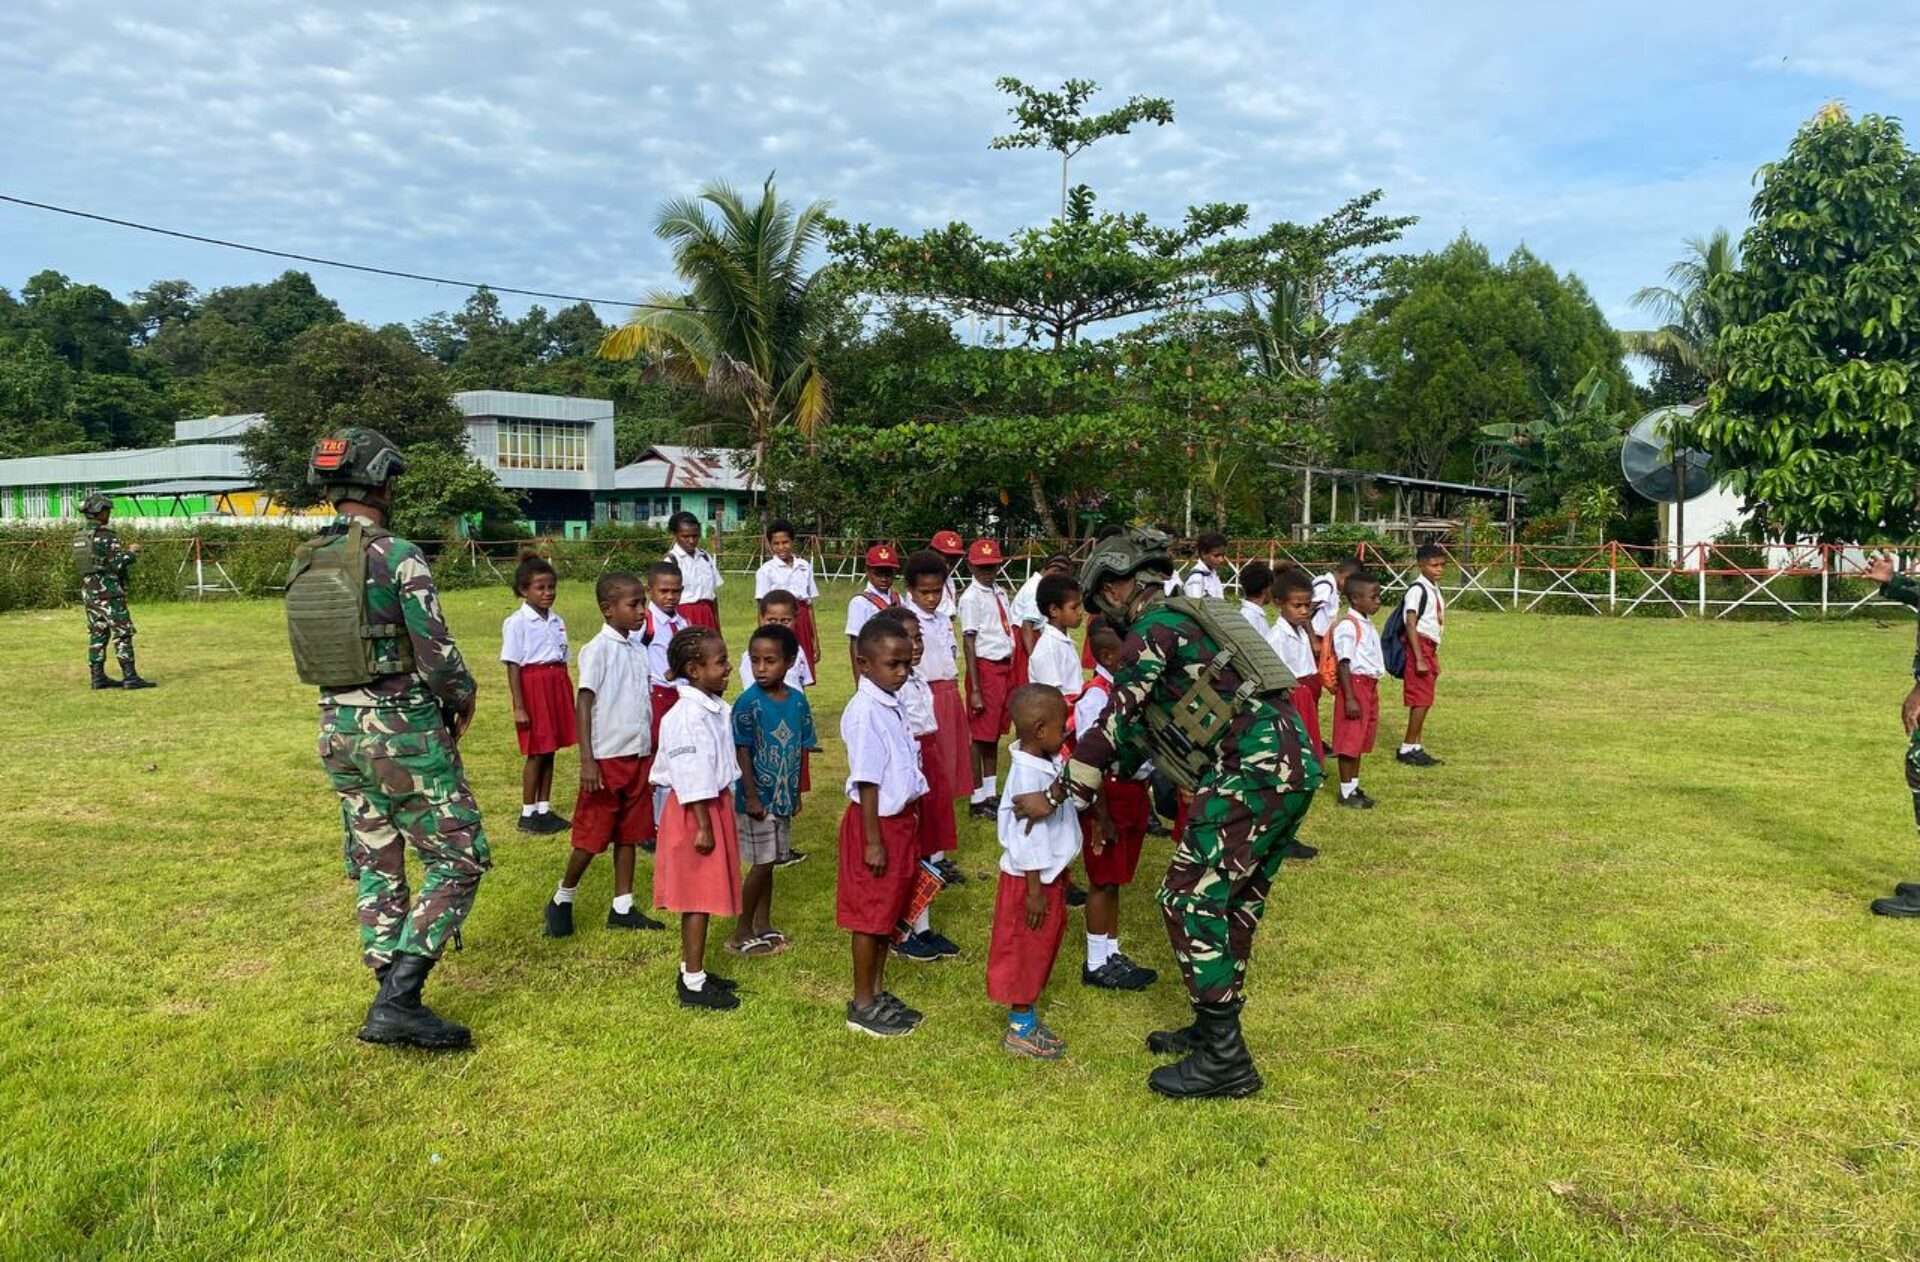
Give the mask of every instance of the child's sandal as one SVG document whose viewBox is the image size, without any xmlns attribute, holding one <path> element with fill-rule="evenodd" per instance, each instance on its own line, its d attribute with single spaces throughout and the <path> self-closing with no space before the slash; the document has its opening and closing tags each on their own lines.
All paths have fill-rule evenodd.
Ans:
<svg viewBox="0 0 1920 1262">
<path fill-rule="evenodd" d="M 738 956 L 749 957 L 773 953 L 771 946 L 763 937 L 752 937 L 737 943 L 728 940 L 724 945 L 725 952 Z"/>
</svg>

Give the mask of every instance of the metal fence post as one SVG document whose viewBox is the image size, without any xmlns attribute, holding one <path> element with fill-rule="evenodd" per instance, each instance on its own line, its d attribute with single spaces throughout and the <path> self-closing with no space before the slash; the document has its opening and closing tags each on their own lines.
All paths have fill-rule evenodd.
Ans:
<svg viewBox="0 0 1920 1262">
<path fill-rule="evenodd" d="M 1698 616 L 1705 619 L 1707 607 L 1705 557 L 1704 554 L 1699 557 L 1699 564 L 1697 569 L 1698 581 Z"/>
<path fill-rule="evenodd" d="M 1608 549 L 1609 582 L 1608 605 L 1610 614 L 1616 612 L 1617 598 L 1617 543 L 1609 542 Z"/>
<path fill-rule="evenodd" d="M 1829 582 L 1833 558 L 1828 544 L 1821 544 L 1820 549 L 1821 573 L 1820 578 L 1820 598 L 1823 621 L 1829 614 Z"/>
</svg>

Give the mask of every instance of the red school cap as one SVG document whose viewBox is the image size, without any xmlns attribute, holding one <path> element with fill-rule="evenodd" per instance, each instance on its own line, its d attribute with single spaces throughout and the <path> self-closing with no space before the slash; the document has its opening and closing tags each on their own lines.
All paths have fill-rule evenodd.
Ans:
<svg viewBox="0 0 1920 1262">
<path fill-rule="evenodd" d="M 871 546 L 865 554 L 865 564 L 867 569 L 897 569 L 899 565 L 898 552 L 889 544 L 882 543 Z"/>
<path fill-rule="evenodd" d="M 990 538 L 982 538 L 974 541 L 967 550 L 966 558 L 969 565 L 998 565 L 1004 563 L 1005 558 L 997 541 Z"/>
<path fill-rule="evenodd" d="M 929 542 L 931 550 L 948 556 L 957 557 L 966 553 L 967 549 L 959 533 L 953 530 L 942 530 L 935 533 Z"/>
</svg>

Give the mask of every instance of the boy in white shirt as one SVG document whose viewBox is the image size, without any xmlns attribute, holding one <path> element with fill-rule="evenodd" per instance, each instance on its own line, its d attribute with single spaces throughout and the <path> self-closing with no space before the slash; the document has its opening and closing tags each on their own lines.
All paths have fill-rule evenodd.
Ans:
<svg viewBox="0 0 1920 1262">
<path fill-rule="evenodd" d="M 635 909 L 632 891 L 636 845 L 653 836 L 653 809 L 647 774 L 653 744 L 648 705 L 648 665 L 639 633 L 643 620 L 644 591 L 637 575 L 619 571 L 602 574 L 595 588 L 604 623 L 602 630 L 580 650 L 576 717 L 580 751 L 580 788 L 572 826 L 572 848 L 560 885 L 544 909 L 546 937 L 565 937 L 573 933 L 573 906 L 577 885 L 594 857 L 614 845 L 614 900 L 606 921 L 612 929 L 661 929 L 666 926 Z"/>
<path fill-rule="evenodd" d="M 520 831 L 534 833 L 566 832 L 571 822 L 550 808 L 555 752 L 576 744 L 575 693 L 567 674 L 568 644 L 565 620 L 553 608 L 557 595 L 557 576 L 550 562 L 534 554 L 522 557 L 514 575 L 514 589 L 523 603 L 502 622 L 500 660 L 505 664 L 509 698 L 520 751 L 524 757 Z"/>
<path fill-rule="evenodd" d="M 792 594 L 784 589 L 773 589 L 758 599 L 759 626 L 780 625 L 794 632 L 797 642 L 800 638 L 798 620 L 799 603 Z M 803 691 L 813 686 L 815 680 L 803 645 L 801 645 L 792 664 L 785 673 L 785 686 Z M 742 652 L 739 665 L 740 686 L 742 691 L 755 684 L 750 647 Z"/>
<path fill-rule="evenodd" d="M 1083 690 L 1084 677 L 1079 650 L 1075 648 L 1070 633 L 1081 626 L 1084 620 L 1081 590 L 1076 579 L 1063 575 L 1049 575 L 1038 585 L 1036 603 L 1045 621 L 1028 663 L 1028 682 L 1049 685 L 1059 690 L 1070 708 Z"/>
<path fill-rule="evenodd" d="M 997 771 L 999 738 L 1008 728 L 1008 699 L 1017 682 L 1014 676 L 1015 646 L 1010 606 L 995 584 L 1005 558 L 995 539 L 976 539 L 967 552 L 972 581 L 959 597 L 958 612 L 966 674 L 975 785 L 970 812 L 975 818 L 993 818 L 998 797 Z"/>
<path fill-rule="evenodd" d="M 700 521 L 691 513 L 682 511 L 669 518 L 669 530 L 676 542 L 663 559 L 679 567 L 683 586 L 678 611 L 689 625 L 719 628 L 718 591 L 724 582 L 715 558 L 699 546 L 701 531 Z"/>
<path fill-rule="evenodd" d="M 957 828 L 950 790 L 945 782 L 936 739 L 938 723 L 933 691 L 920 669 L 924 654 L 924 639 L 916 607 L 905 605 L 875 614 L 875 621 L 891 620 L 907 632 L 912 644 L 913 664 L 907 679 L 897 694 L 918 749 L 920 770 L 928 786 L 918 809 L 918 858 L 938 870 L 943 886 L 947 881 L 944 860 L 957 841 Z M 891 947 L 894 955 L 916 962 L 934 962 L 960 955 L 958 944 L 932 928 L 929 903 L 907 922 L 905 935 Z"/>
<path fill-rule="evenodd" d="M 1363 569 L 1348 579 L 1344 590 L 1349 609 L 1332 627 L 1333 651 L 1338 660 L 1339 684 L 1334 704 L 1334 751 L 1339 763 L 1340 785 L 1339 806 L 1371 810 L 1376 803 L 1361 790 L 1359 782 L 1361 758 L 1373 748 L 1379 717 L 1378 680 L 1386 673 L 1380 634 L 1370 621 L 1380 602 L 1380 583 Z"/>
<path fill-rule="evenodd" d="M 1182 583 L 1183 592 L 1189 597 L 1221 600 L 1225 599 L 1225 588 L 1219 572 L 1226 564 L 1228 541 L 1224 535 L 1216 532 L 1199 535 L 1195 543 L 1197 558 Z"/>
<path fill-rule="evenodd" d="M 784 519 L 775 519 L 767 526 L 766 539 L 770 556 L 755 572 L 755 600 L 763 600 L 772 591 L 787 591 L 796 600 L 796 616 L 793 628 L 801 646 L 805 660 L 810 664 L 820 660 L 820 649 L 813 607 L 819 596 L 812 565 L 806 558 L 796 555 L 796 534 L 792 523 Z"/>
<path fill-rule="evenodd" d="M 950 568 L 941 554 L 928 548 L 908 556 L 902 576 L 906 591 L 905 608 L 913 613 L 921 639 L 914 671 L 930 691 L 933 714 L 931 739 L 923 741 L 923 769 L 931 789 L 922 803 L 923 836 L 934 836 L 940 843 L 930 858 L 948 885 L 957 886 L 968 883 L 949 853 L 957 848 L 958 833 L 952 803 L 968 796 L 975 786 L 968 712 L 958 687 L 957 648 L 951 610 L 944 591 Z"/>
<path fill-rule="evenodd" d="M 1012 599 L 1010 608 L 1017 631 L 1024 639 L 1027 650 L 1031 652 L 1046 621 L 1038 606 L 1036 598 L 1040 582 L 1050 575 L 1071 575 L 1073 571 L 1072 560 L 1064 554 L 1054 554 L 1047 557 L 1040 568 L 1032 572 Z"/>
<path fill-rule="evenodd" d="M 1305 570 L 1290 564 L 1275 574 L 1270 589 L 1281 616 L 1268 635 L 1269 642 L 1297 680 L 1290 699 L 1302 721 L 1313 758 L 1324 763 L 1326 752 L 1322 742 L 1317 701 L 1318 666 L 1310 628 L 1313 615 L 1313 582 Z M 1295 838 L 1284 852 L 1289 859 L 1311 859 L 1318 854 L 1317 848 Z"/>
<path fill-rule="evenodd" d="M 1363 567 L 1356 557 L 1349 556 L 1339 561 L 1332 570 L 1315 578 L 1312 583 L 1313 611 L 1309 629 L 1312 636 L 1315 657 L 1318 661 L 1329 649 L 1328 639 L 1333 623 L 1340 612 L 1345 581 Z M 1311 684 L 1312 708 L 1317 725 L 1321 699 L 1330 686 L 1324 678 L 1316 673 Z"/>
<path fill-rule="evenodd" d="M 865 589 L 850 600 L 845 621 L 851 675 L 857 682 L 860 676 L 856 643 L 858 635 L 876 612 L 901 604 L 901 598 L 892 589 L 901 563 L 898 551 L 889 544 L 877 544 L 869 547 L 865 555 L 865 567 L 868 581 Z"/>
<path fill-rule="evenodd" d="M 853 994 L 845 1013 L 849 1030 L 883 1038 L 910 1034 L 922 1017 L 882 987 L 891 937 L 912 898 L 918 864 L 918 808 L 928 788 L 899 693 L 911 672 L 912 643 L 906 629 L 890 619 L 872 619 L 854 640 L 855 660 L 860 672 L 856 690 L 843 712 L 840 727 L 850 769 L 845 789 L 848 802 L 839 824 L 836 921 L 852 938 Z"/>
<path fill-rule="evenodd" d="M 1157 979 L 1157 971 L 1136 964 L 1119 949 L 1119 904 L 1121 887 L 1133 883 L 1152 811 L 1147 780 L 1152 770 L 1149 762 L 1131 779 L 1103 776 L 1099 811 L 1082 814 L 1082 863 L 1090 884 L 1084 911 L 1087 947 L 1082 984 L 1101 989 L 1131 991 L 1144 989 Z M 1099 723 L 1111 699 L 1112 675 L 1123 657 L 1123 640 L 1110 626 L 1102 625 L 1091 628 L 1086 639 L 1097 664 L 1094 677 L 1086 686 L 1074 708 L 1073 731 L 1089 731 Z M 1102 835 L 1108 822 L 1113 830 L 1110 836 Z"/>
<path fill-rule="evenodd" d="M 1271 630 L 1268 618 L 1273 599 L 1271 588 L 1275 574 L 1267 562 L 1255 560 L 1242 567 L 1236 577 L 1241 595 L 1240 610 L 1244 618 L 1264 637 L 1269 637 Z"/>
<path fill-rule="evenodd" d="M 1422 768 L 1441 765 L 1441 761 L 1425 751 L 1422 741 L 1425 718 L 1433 705 L 1440 668 L 1439 647 L 1444 628 L 1445 602 L 1438 585 L 1445 568 L 1446 553 L 1440 546 L 1430 543 L 1422 545 L 1415 554 L 1418 573 L 1403 602 L 1403 618 L 1406 658 L 1403 680 L 1403 699 L 1408 711 L 1406 734 L 1395 758 L 1401 763 Z"/>
<path fill-rule="evenodd" d="M 1061 1058 L 1064 1042 L 1039 1021 L 1033 1007 L 1049 979 L 1065 931 L 1065 871 L 1082 846 L 1078 809 L 1057 809 L 1043 819 L 1027 821 L 1015 814 L 1015 800 L 1022 795 L 1047 792 L 1058 780 L 1069 707 L 1056 688 L 1031 683 L 1016 690 L 1010 702 L 1017 741 L 1011 747 L 1007 785 L 997 809 L 997 829 L 1002 851 L 986 977 L 987 994 L 992 1001 L 1009 1006 L 1009 1023 L 1001 1046 L 1012 1054 L 1049 1060 Z"/>
</svg>

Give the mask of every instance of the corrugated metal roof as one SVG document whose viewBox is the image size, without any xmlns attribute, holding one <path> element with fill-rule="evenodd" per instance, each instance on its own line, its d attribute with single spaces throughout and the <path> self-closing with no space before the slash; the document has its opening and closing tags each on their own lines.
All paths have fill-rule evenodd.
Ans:
<svg viewBox="0 0 1920 1262">
<path fill-rule="evenodd" d="M 658 463 L 669 467 L 668 479 L 659 485 L 676 488 L 749 492 L 758 488 L 751 474 L 751 453 L 740 449 L 706 448 L 672 445 L 658 445 L 648 449 L 637 464 Z"/>
<path fill-rule="evenodd" d="M 177 421 L 174 425 L 174 439 L 176 443 L 183 443 L 238 439 L 245 432 L 263 423 L 265 418 L 263 413 L 248 413 L 203 417 Z"/>
<path fill-rule="evenodd" d="M 205 443 L 188 445 L 0 460 L 0 486 L 91 486 L 190 478 L 249 479 L 250 475 L 238 444 Z"/>
<path fill-rule="evenodd" d="M 585 422 L 600 421 L 611 422 L 615 407 L 611 400 L 495 390 L 458 391 L 451 396 L 453 404 L 466 417 L 500 417 L 542 420 Z"/>
<path fill-rule="evenodd" d="M 184 479 L 135 485 L 114 488 L 113 494 L 117 496 L 182 495 L 193 494 L 218 494 L 250 489 L 254 485 L 251 479 Z"/>
</svg>

